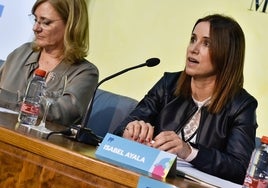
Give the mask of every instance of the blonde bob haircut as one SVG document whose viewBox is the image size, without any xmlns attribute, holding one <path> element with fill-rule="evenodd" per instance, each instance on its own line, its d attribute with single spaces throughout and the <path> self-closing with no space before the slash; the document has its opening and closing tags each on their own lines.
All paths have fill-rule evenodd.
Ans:
<svg viewBox="0 0 268 188">
<path fill-rule="evenodd" d="M 32 14 L 34 14 L 37 7 L 41 4 L 45 2 L 49 2 L 59 14 L 62 19 L 66 25 L 64 37 L 63 59 L 71 63 L 75 63 L 78 60 L 80 60 L 87 56 L 89 48 L 89 29 L 88 14 L 87 5 L 84 0 L 37 0 L 32 8 Z M 39 51 L 42 49 L 33 41 L 33 48 L 35 51 Z"/>
</svg>

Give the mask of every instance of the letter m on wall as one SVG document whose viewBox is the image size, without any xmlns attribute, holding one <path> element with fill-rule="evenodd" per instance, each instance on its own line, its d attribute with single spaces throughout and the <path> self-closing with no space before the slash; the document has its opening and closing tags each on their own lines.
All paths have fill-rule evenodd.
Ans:
<svg viewBox="0 0 268 188">
<path fill-rule="evenodd" d="M 264 13 L 266 12 L 266 11 L 268 0 L 253 0 L 251 1 L 250 10 L 254 10 L 253 6 L 254 7 L 255 4 L 255 11 L 260 11 Z M 262 6 L 262 10 L 261 8 Z"/>
</svg>

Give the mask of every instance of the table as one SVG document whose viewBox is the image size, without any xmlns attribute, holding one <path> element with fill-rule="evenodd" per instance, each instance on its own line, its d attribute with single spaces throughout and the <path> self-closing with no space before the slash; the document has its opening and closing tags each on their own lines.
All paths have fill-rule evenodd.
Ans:
<svg viewBox="0 0 268 188">
<path fill-rule="evenodd" d="M 62 187 L 66 188 L 73 187 L 90 187 L 95 188 L 99 187 L 112 188 L 137 187 L 138 181 L 141 175 L 137 173 L 96 159 L 95 155 L 96 147 L 77 142 L 59 135 L 52 136 L 47 140 L 39 137 L 30 132 L 30 134 L 21 130 L 16 130 L 17 126 L 17 115 L 0 112 L 0 187 L 21 187 L 25 188 L 32 187 Z M 179 177 L 174 178 L 167 178 L 167 182 L 182 188 L 195 188 L 203 186 L 190 180 Z M 62 130 L 67 128 L 59 125 L 48 123 L 48 127 L 52 130 Z"/>
</svg>

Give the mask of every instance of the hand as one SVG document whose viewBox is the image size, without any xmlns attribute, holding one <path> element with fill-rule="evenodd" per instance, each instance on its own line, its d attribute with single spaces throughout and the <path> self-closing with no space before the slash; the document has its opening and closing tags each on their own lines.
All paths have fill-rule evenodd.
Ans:
<svg viewBox="0 0 268 188">
<path fill-rule="evenodd" d="M 191 148 L 188 143 L 185 142 L 181 139 L 179 137 L 174 131 L 163 131 L 154 138 L 154 142 L 151 145 L 152 147 L 165 151 L 175 154 L 179 157 L 183 159 L 185 159 L 189 156 L 191 152 Z"/>
<path fill-rule="evenodd" d="M 124 134 L 123 132 L 123 137 L 132 140 L 137 141 L 137 142 L 146 144 L 150 142 L 151 142 L 152 138 L 153 138 L 154 128 L 150 123 L 147 123 L 143 121 L 136 121 L 129 122 L 125 129 Z"/>
</svg>

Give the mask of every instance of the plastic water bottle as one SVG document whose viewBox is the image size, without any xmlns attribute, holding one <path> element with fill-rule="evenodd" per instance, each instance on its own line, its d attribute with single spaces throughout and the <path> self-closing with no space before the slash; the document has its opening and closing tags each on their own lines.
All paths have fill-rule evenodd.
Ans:
<svg viewBox="0 0 268 188">
<path fill-rule="evenodd" d="M 267 136 L 263 136 L 261 139 L 261 145 L 253 151 L 248 169 L 247 168 L 247 173 L 244 181 L 243 188 L 268 188 L 268 138 Z"/>
<path fill-rule="evenodd" d="M 27 86 L 23 100 L 21 106 L 18 118 L 18 122 L 23 125 L 32 126 L 36 124 L 38 118 L 40 107 L 41 98 L 42 96 L 45 85 L 45 79 L 46 71 L 40 69 L 36 69 L 34 73 L 34 77 L 30 80 Z"/>
</svg>

